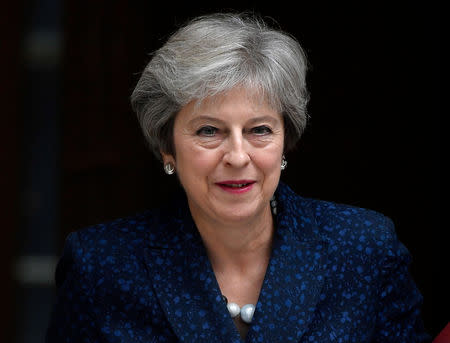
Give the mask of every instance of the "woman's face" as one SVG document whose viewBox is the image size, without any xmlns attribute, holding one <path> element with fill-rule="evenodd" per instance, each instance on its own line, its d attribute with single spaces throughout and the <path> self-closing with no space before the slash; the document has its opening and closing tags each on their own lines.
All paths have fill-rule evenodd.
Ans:
<svg viewBox="0 0 450 343">
<path fill-rule="evenodd" d="M 193 217 L 215 222 L 228 223 L 251 219 L 270 211 L 269 202 L 279 182 L 284 140 L 283 116 L 263 101 L 242 89 L 236 88 L 223 95 L 208 98 L 200 104 L 192 102 L 183 107 L 176 117 L 174 124 L 174 144 L 176 156 L 163 154 L 164 163 L 170 162 L 174 164 L 180 181 L 186 193 Z"/>
</svg>

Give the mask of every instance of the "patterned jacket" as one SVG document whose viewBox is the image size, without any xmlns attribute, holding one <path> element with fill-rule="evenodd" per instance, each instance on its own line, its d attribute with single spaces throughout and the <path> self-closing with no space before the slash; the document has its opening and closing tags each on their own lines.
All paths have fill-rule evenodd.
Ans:
<svg viewBox="0 0 450 343">
<path fill-rule="evenodd" d="M 374 211 L 322 201 L 302 198 L 281 182 L 276 192 L 278 207 L 272 253 L 246 342 L 318 342 L 400 342 L 404 343 L 427 342 L 431 339 L 424 331 L 420 316 L 421 296 L 408 271 L 410 256 L 406 248 L 398 241 L 391 220 Z M 204 246 L 190 214 L 185 196 L 181 196 L 172 205 L 132 217 L 90 227 L 69 235 L 55 275 L 58 295 L 45 342 L 123 342 L 144 343 L 156 342 L 237 343 L 242 341 L 227 310 Z"/>
</svg>

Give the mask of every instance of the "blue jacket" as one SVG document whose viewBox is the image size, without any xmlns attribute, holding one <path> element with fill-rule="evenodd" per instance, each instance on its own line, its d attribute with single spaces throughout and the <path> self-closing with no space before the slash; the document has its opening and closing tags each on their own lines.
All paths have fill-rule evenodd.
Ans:
<svg viewBox="0 0 450 343">
<path fill-rule="evenodd" d="M 408 272 L 410 257 L 406 248 L 397 240 L 392 223 L 389 219 L 373 211 L 327 202 L 301 198 L 281 182 L 276 193 L 278 208 L 272 254 L 246 342 L 359 342 L 428 342 L 429 338 L 424 332 L 420 316 L 421 296 Z M 194 342 L 199 343 L 242 342 L 222 299 L 220 291 L 200 236 L 190 215 L 184 195 L 172 206 L 133 217 L 91 227 L 69 235 L 56 274 L 58 297 L 47 334 L 46 342 Z"/>
</svg>

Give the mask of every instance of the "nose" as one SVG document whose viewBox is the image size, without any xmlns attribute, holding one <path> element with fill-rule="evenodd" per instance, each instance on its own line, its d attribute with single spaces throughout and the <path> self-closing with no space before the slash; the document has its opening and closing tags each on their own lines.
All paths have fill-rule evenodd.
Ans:
<svg viewBox="0 0 450 343">
<path fill-rule="evenodd" d="M 250 161 L 250 157 L 248 149 L 246 142 L 242 134 L 243 133 L 231 133 L 229 137 L 228 136 L 228 141 L 225 148 L 226 149 L 223 156 L 223 160 L 226 165 L 236 168 L 241 168 L 247 165 Z"/>
</svg>

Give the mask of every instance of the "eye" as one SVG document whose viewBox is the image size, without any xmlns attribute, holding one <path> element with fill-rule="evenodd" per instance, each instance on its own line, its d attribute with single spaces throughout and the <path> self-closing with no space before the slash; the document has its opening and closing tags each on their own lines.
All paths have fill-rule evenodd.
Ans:
<svg viewBox="0 0 450 343">
<path fill-rule="evenodd" d="M 260 126 L 258 126 L 251 129 L 251 133 L 258 135 L 266 135 L 272 133 L 272 130 L 268 127 L 264 125 Z"/>
<path fill-rule="evenodd" d="M 218 129 L 212 126 L 203 126 L 205 127 L 201 127 L 198 131 L 197 129 L 196 134 L 202 136 L 211 137 L 215 135 Z"/>
</svg>

